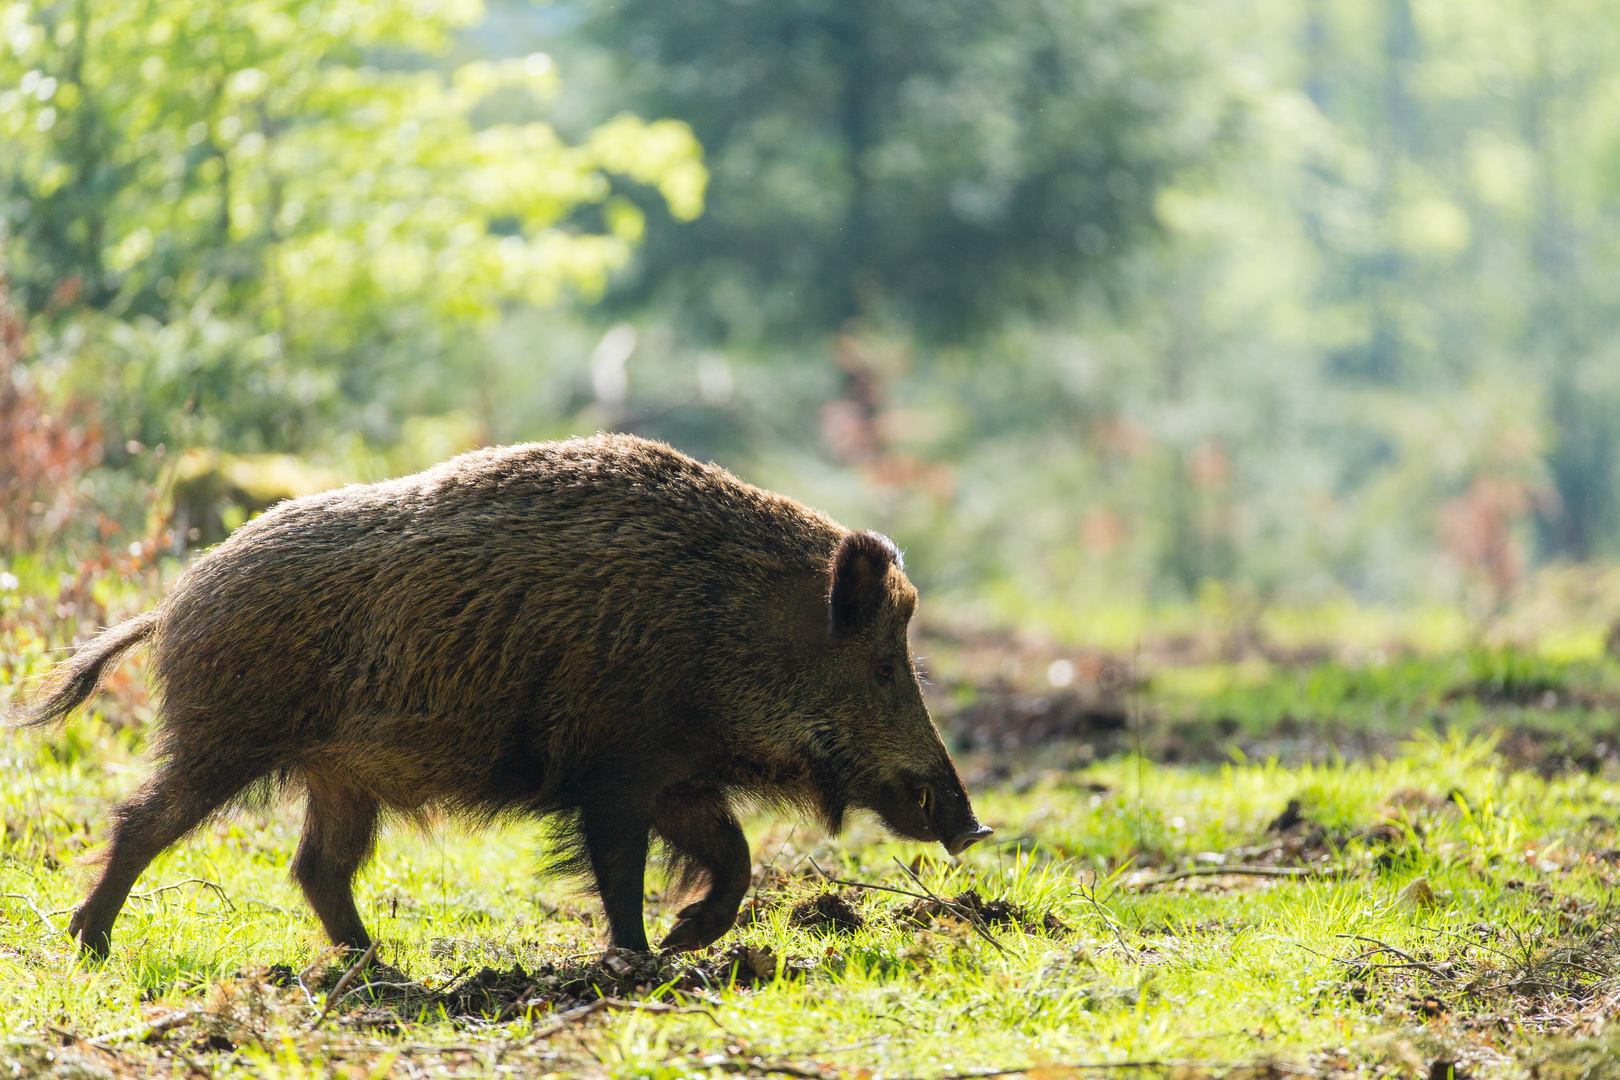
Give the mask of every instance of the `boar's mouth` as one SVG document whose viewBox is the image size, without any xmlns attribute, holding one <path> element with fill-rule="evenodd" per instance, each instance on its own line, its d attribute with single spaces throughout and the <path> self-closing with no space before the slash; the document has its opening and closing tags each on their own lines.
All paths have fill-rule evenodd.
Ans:
<svg viewBox="0 0 1620 1080">
<path fill-rule="evenodd" d="M 980 824 L 974 827 L 959 833 L 949 841 L 944 843 L 949 854 L 955 856 L 993 833 L 993 828 Z"/>
</svg>

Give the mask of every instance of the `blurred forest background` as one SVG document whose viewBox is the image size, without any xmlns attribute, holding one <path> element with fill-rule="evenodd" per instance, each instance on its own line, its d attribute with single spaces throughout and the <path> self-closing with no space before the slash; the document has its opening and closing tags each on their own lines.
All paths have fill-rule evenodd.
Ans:
<svg viewBox="0 0 1620 1080">
<path fill-rule="evenodd" d="M 1000 0 L 682 0 L 214 0 L 0 0 L 0 473 L 5 582 L 73 551 L 143 566 L 210 542 L 278 496 L 406 472 L 476 445 L 621 429 L 649 435 L 899 540 L 934 612 L 1124 649 L 1143 628 L 1190 611 L 1287 638 L 1289 625 L 1461 639 L 1495 622 L 1560 618 L 1598 649 L 1620 598 L 1620 9 L 1587 0 Z"/>
</svg>

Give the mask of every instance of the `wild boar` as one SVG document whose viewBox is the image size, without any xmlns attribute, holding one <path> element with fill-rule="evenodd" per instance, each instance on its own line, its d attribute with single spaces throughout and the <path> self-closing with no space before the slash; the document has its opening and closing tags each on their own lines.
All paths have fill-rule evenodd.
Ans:
<svg viewBox="0 0 1620 1080">
<path fill-rule="evenodd" d="M 225 806 L 289 791 L 305 798 L 305 821 L 291 872 L 333 943 L 362 950 L 371 942 L 353 898 L 352 879 L 372 853 L 380 819 L 445 811 L 480 824 L 513 817 L 548 818 L 564 837 L 561 865 L 593 876 L 617 948 L 647 950 L 641 903 L 650 841 L 661 842 L 686 887 L 707 884 L 703 897 L 683 908 L 661 947 L 686 951 L 710 945 L 731 927 L 750 881 L 750 854 L 734 808 L 758 803 L 812 814 L 836 833 L 851 808 L 872 810 L 894 834 L 959 852 L 991 832 L 980 824 L 924 703 L 906 634 L 918 598 L 894 545 L 653 442 L 621 434 L 473 451 L 414 476 L 302 497 L 277 505 L 195 560 L 156 608 L 101 633 L 60 666 L 59 683 L 18 720 L 44 725 L 83 703 L 118 654 L 144 640 L 160 707 L 154 775 L 111 812 L 110 844 L 97 883 L 68 926 L 85 953 L 106 955 L 114 921 L 136 879 L 154 857 Z"/>
</svg>

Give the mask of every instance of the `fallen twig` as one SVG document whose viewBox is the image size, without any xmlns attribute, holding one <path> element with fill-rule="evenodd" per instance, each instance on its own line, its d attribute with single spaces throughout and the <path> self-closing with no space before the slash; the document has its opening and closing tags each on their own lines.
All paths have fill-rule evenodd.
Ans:
<svg viewBox="0 0 1620 1080">
<path fill-rule="evenodd" d="M 1298 868 L 1243 866 L 1201 866 L 1188 868 L 1138 883 L 1133 887 L 1136 891 L 1143 892 L 1156 887 L 1186 878 L 1229 875 L 1284 878 L 1307 878 L 1340 876 L 1341 870 L 1329 868 Z"/>
<path fill-rule="evenodd" d="M 49 917 L 37 907 L 33 900 L 24 894 L 16 893 L 0 893 L 0 897 L 20 900 L 26 904 L 30 909 L 44 924 L 53 935 L 59 932 Z"/>
<path fill-rule="evenodd" d="M 1358 971 L 1376 971 L 1416 969 L 1425 971 L 1437 978 L 1448 979 L 1452 977 L 1422 962 L 1378 963 L 1369 963 L 1364 960 L 1354 959 L 1332 958 L 1337 962 Z"/>
<path fill-rule="evenodd" d="M 1413 968 L 1425 971 L 1437 978 L 1444 979 L 1453 978 L 1450 973 L 1442 971 L 1402 950 L 1378 939 L 1356 934 L 1336 934 L 1338 938 L 1356 940 L 1372 944 L 1378 947 L 1365 953 L 1360 958 L 1352 959 L 1335 958 L 1339 962 L 1353 967 L 1371 970 L 1395 970 Z M 1366 962 L 1365 958 L 1381 951 L 1385 951 L 1402 958 L 1404 962 L 1396 964 L 1375 964 Z"/>
<path fill-rule="evenodd" d="M 1326 1073 L 1312 1068 L 1273 1060 L 1241 1062 L 1221 1062 L 1190 1059 L 1155 1059 L 1120 1062 L 1102 1062 L 1072 1063 L 1054 1062 L 1022 1066 L 968 1070 L 940 1075 L 930 1080 L 983 1080 L 987 1078 L 1022 1074 L 1040 1071 L 1081 1071 L 1090 1070 L 1102 1072 L 1147 1069 L 1168 1071 L 1182 1069 L 1222 1070 L 1228 1073 L 1247 1070 L 1263 1070 L 1290 1075 L 1308 1077 L 1326 1077 Z"/>
<path fill-rule="evenodd" d="M 446 980 L 442 988 L 436 992 L 440 997 L 451 997 L 455 991 L 460 989 L 466 983 L 458 983 L 456 980 L 460 980 L 472 970 L 471 965 L 465 965 Z M 470 982 L 476 975 L 467 977 L 466 982 Z"/>
<path fill-rule="evenodd" d="M 700 1013 L 706 1015 L 719 1026 L 719 1021 L 706 1009 L 686 1009 L 655 1002 L 636 1002 L 613 997 L 604 997 L 579 1007 L 557 1014 L 552 1022 L 545 1027 L 531 1033 L 525 1044 L 530 1044 L 557 1034 L 598 1012 L 606 1010 L 639 1011 L 658 1013 Z"/>
<path fill-rule="evenodd" d="M 818 874 L 829 883 L 859 889 L 887 892 L 920 900 L 932 900 L 961 917 L 1004 956 L 1008 951 L 981 924 L 975 913 L 961 905 L 941 898 L 928 889 L 910 869 L 896 859 L 896 863 L 926 892 L 920 893 L 883 885 L 835 878 L 822 869 L 808 854 L 807 859 Z"/>
<path fill-rule="evenodd" d="M 320 950 L 312 961 L 304 967 L 297 973 L 296 978 L 301 981 L 314 973 L 315 969 L 324 963 L 335 954 L 339 954 L 344 951 L 344 947 L 335 945 L 328 945 Z"/>
<path fill-rule="evenodd" d="M 896 857 L 895 862 L 931 899 L 964 918 L 975 930 L 983 938 L 1004 956 L 1009 955 L 1008 951 L 991 933 L 978 913 L 965 906 L 939 897 L 930 890 L 917 874 Z"/>
<path fill-rule="evenodd" d="M 1410 954 L 1379 939 L 1357 934 L 1342 934 L 1335 934 L 1337 938 L 1360 941 L 1375 945 L 1379 948 L 1372 951 L 1376 952 L 1380 950 L 1389 952 L 1410 963 L 1419 963 L 1415 957 Z"/>
<path fill-rule="evenodd" d="M 1591 975 L 1597 978 L 1608 978 L 1606 973 L 1570 960 L 1554 958 L 1547 958 L 1543 962 L 1564 967 Z"/>
<path fill-rule="evenodd" d="M 806 858 L 818 875 L 830 883 L 858 889 L 887 892 L 920 900 L 928 900 L 929 896 L 911 891 L 879 884 L 875 884 L 842 879 L 831 876 L 816 863 L 813 858 L 807 855 Z"/>
<path fill-rule="evenodd" d="M 536 988 L 537 984 L 531 982 L 525 989 L 518 994 L 516 999 L 504 1008 L 497 1016 L 495 1021 L 497 1024 L 505 1022 L 515 1016 L 520 1011 L 534 1008 L 534 1003 L 525 1000 Z"/>
<path fill-rule="evenodd" d="M 140 1024 L 85 1040 L 89 1044 L 105 1049 L 110 1049 L 109 1043 L 127 1041 L 135 1041 L 144 1042 L 155 1036 L 187 1022 L 199 1013 L 199 1009 L 179 1010 Z"/>
<path fill-rule="evenodd" d="M 352 997 L 368 989 L 386 988 L 403 989 L 415 989 L 427 993 L 432 993 L 414 981 L 408 982 L 375 982 L 367 981 L 348 989 L 336 1002 L 340 1004 L 342 1000 Z"/>
<path fill-rule="evenodd" d="M 370 962 L 377 952 L 379 945 L 379 941 L 374 941 L 342 976 L 332 991 L 327 995 L 325 1007 L 311 1025 L 311 1028 L 318 1027 L 339 1001 L 345 988 L 357 973 Z"/>
<path fill-rule="evenodd" d="M 1290 940 L 1287 944 L 1325 960 L 1336 962 L 1343 962 L 1341 958 L 1333 956 L 1310 947 L 1300 942 Z"/>
<path fill-rule="evenodd" d="M 1094 884 L 1089 894 L 1082 885 L 1077 885 L 1076 890 L 1085 899 L 1089 902 L 1112 932 L 1125 955 L 1134 961 L 1138 957 L 1125 940 L 1121 929 L 1118 923 L 1107 910 L 1103 908 L 1100 902 L 1096 897 L 1096 888 Z"/>
<path fill-rule="evenodd" d="M 774 1062 L 754 1057 L 727 1057 L 716 1055 L 702 1059 L 703 1064 L 732 1072 L 784 1075 L 805 1078 L 809 1080 L 826 1080 L 829 1074 L 824 1070 L 783 1062 Z"/>
<path fill-rule="evenodd" d="M 1290 942 L 1294 947 L 1325 960 L 1343 965 L 1357 971 L 1404 970 L 1414 968 L 1425 970 L 1436 977 L 1446 979 L 1452 977 L 1442 972 L 1418 961 L 1384 964 L 1368 962 L 1364 957 L 1375 954 L 1378 950 L 1373 950 L 1363 954 L 1361 958 L 1349 959 L 1334 956 L 1324 953 L 1298 942 Z"/>
<path fill-rule="evenodd" d="M 130 899 L 152 901 L 165 892 L 178 890 L 187 885 L 195 884 L 200 885 L 214 892 L 226 905 L 229 910 L 234 912 L 236 908 L 223 887 L 219 883 L 197 877 L 188 877 L 175 882 L 159 886 L 145 892 L 129 894 Z"/>
</svg>

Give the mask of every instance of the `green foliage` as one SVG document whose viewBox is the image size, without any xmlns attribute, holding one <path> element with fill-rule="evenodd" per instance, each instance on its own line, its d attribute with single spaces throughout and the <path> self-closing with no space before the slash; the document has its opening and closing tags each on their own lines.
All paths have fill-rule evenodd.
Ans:
<svg viewBox="0 0 1620 1080">
<path fill-rule="evenodd" d="M 104 402 L 116 456 L 125 439 L 254 448 L 316 445 L 338 415 L 386 430 L 402 414 L 442 405 L 432 398 L 468 359 L 467 334 L 489 326 L 507 302 L 550 303 L 566 288 L 594 296 L 641 236 L 640 212 L 612 192 L 612 174 L 658 190 L 678 220 L 700 213 L 706 176 L 699 149 L 684 124 L 616 117 L 570 147 L 541 122 L 481 124 L 475 110 L 495 94 L 551 97 L 558 80 L 547 55 L 434 69 L 428 60 L 482 12 L 474 0 L 441 3 L 161 0 L 132 4 L 86 0 L 74 4 L 10 3 L 0 8 L 0 179 L 8 271 L 25 306 L 52 316 L 38 349 L 71 383 Z"/>
<path fill-rule="evenodd" d="M 1182 743 L 1219 754 L 1220 748 L 1294 738 L 1366 753 L 1416 737 L 1423 746 L 1458 738 L 1511 740 L 1505 748 L 1520 766 L 1552 769 L 1599 766 L 1614 744 L 1614 716 L 1620 712 L 1620 667 L 1610 660 L 1556 661 L 1519 647 L 1475 647 L 1430 656 L 1404 655 L 1373 662 L 1324 661 L 1299 665 L 1168 667 L 1154 673 L 1144 706 L 1177 727 Z M 1209 723 L 1216 718 L 1227 728 L 1224 738 L 1209 742 Z M 1439 757 L 1459 757 L 1455 747 Z"/>
<path fill-rule="evenodd" d="M 1366 594 L 1414 591 L 1438 570 L 1410 553 L 1442 547 L 1500 598 L 1537 540 L 1542 554 L 1580 559 L 1612 550 L 1620 483 L 1614 472 L 1620 387 L 1611 343 L 1619 315 L 1605 282 L 1620 223 L 1620 193 L 1611 164 L 1619 18 L 1602 4 L 1419 4 L 1396 0 L 1370 5 L 1328 2 L 1253 4 L 1246 20 L 1209 19 L 1216 50 L 1254 56 L 1267 75 L 1243 90 L 1251 142 L 1236 168 L 1187 177 L 1162 199 L 1159 213 L 1175 239 L 1172 260 L 1155 273 L 1180 351 L 1180 401 L 1198 402 L 1213 421 L 1199 435 L 1236 451 L 1232 498 L 1240 547 L 1277 545 L 1275 570 L 1254 566 L 1249 573 L 1279 581 L 1308 561 L 1339 562 L 1341 579 Z M 1207 547 L 1221 537 L 1207 528 L 1195 540 Z"/>
<path fill-rule="evenodd" d="M 1175 166 L 1204 152 L 1215 130 L 1186 120 L 1181 99 L 1189 58 L 1179 54 L 1164 27 L 1166 4 L 1019 0 L 997 4 L 804 0 L 742 5 L 716 0 L 678 3 L 591 3 L 582 36 L 609 55 L 614 75 L 596 108 L 622 102 L 641 114 L 676 116 L 692 124 L 715 172 L 710 211 L 688 228 L 651 215 L 647 243 L 620 299 L 666 305 L 685 329 L 706 340 L 759 341 L 826 334 L 854 316 L 897 317 L 910 331 L 935 339 L 995 324 L 1012 311 L 1066 306 L 1078 283 L 1107 277 L 1109 261 L 1148 233 L 1155 194 Z"/>
<path fill-rule="evenodd" d="M 894 531 L 931 596 L 982 605 L 991 596 L 1000 616 L 1079 621 L 1100 602 L 1198 595 L 1209 580 L 1232 582 L 1251 604 L 1360 600 L 1461 606 L 1471 622 L 1498 615 L 1544 559 L 1618 552 L 1620 365 L 1611 353 L 1619 311 L 1606 296 L 1620 199 L 1608 159 L 1620 22 L 1604 6 L 1266 0 L 1220 9 L 1194 3 L 1012 5 L 980 20 L 942 21 L 974 58 L 928 66 L 940 39 L 892 4 L 848 17 L 835 5 L 603 6 L 582 31 L 551 32 L 560 54 L 591 74 L 576 117 L 636 101 L 692 120 L 716 170 L 710 212 L 689 229 L 650 214 L 648 247 L 614 288 L 651 325 L 630 362 L 628 404 L 610 419 L 716 456 L 846 519 Z M 1161 166 L 1139 208 L 1148 227 L 1101 261 L 1042 278 L 1062 299 L 955 347 L 930 336 L 925 302 L 962 264 L 933 254 L 877 263 L 865 293 L 851 270 L 860 246 L 907 251 L 901 227 L 927 219 L 930 236 L 960 229 L 947 194 L 963 161 L 1041 168 L 1040 128 L 1003 96 L 1041 71 L 1017 30 L 1057 18 L 1092 28 L 1078 45 L 1049 34 L 1076 72 L 1127 71 L 1066 84 L 1064 110 L 1142 72 L 1160 89 L 1154 108 L 1096 113 L 1111 145 L 1146 153 Z M 878 170 L 868 189 L 878 227 L 861 220 L 838 90 L 867 39 L 892 49 L 863 102 L 873 120 L 871 161 L 887 166 L 914 150 L 914 172 Z M 995 280 L 948 306 L 962 320 L 1017 310 L 1025 278 L 976 253 Z M 1030 149 L 1026 157 L 944 108 L 907 112 L 917 100 L 971 84 L 985 106 L 973 115 Z M 736 374 L 719 405 L 700 395 L 715 354 L 691 343 L 729 342 L 721 360 Z M 802 338 L 854 326 L 829 349 Z M 843 420 L 866 418 L 860 439 L 842 439 Z"/>
<path fill-rule="evenodd" d="M 1077 297 L 1071 317 L 1032 324 L 938 364 L 926 355 L 883 385 L 897 431 L 928 433 L 902 449 L 950 463 L 954 496 L 930 518 L 913 492 L 874 491 L 871 505 L 891 499 L 920 573 L 981 598 L 989 582 L 1017 618 L 1041 606 L 1086 611 L 1110 595 L 1195 596 L 1204 580 L 1234 581 L 1260 605 L 1273 597 L 1463 601 L 1476 621 L 1500 612 L 1536 559 L 1583 559 L 1620 553 L 1620 366 L 1613 349 L 1620 318 L 1608 285 L 1620 230 L 1620 179 L 1613 167 L 1620 17 L 1612 6 L 1263 0 L 1236 8 L 1184 3 L 1166 9 L 1172 40 L 1198 40 L 1204 61 L 1193 98 L 1212 116 L 1238 113 L 1238 151 L 1178 170 L 1152 205 L 1163 239 L 1127 253 L 1115 299 Z"/>
<path fill-rule="evenodd" d="M 47 401 L 78 397 L 102 406 L 108 469 L 82 478 L 126 519 L 142 504 L 129 481 L 164 468 L 126 445 L 297 451 L 375 479 L 475 445 L 619 427 L 653 435 L 901 541 L 931 603 L 1061 630 L 1135 607 L 1193 603 L 1224 582 L 1240 621 L 1270 606 L 1444 606 L 1461 634 L 1512 611 L 1534 565 L 1620 553 L 1620 312 L 1608 284 L 1620 223 L 1614 141 L 1620 14 L 1593 2 L 1257 0 L 1217 8 L 1184 0 L 1022 0 L 1004 5 L 854 5 L 835 0 L 536 8 L 523 0 L 418 9 L 402 3 L 82 3 L 0 6 L 0 195 L 9 270 L 32 324 L 27 369 Z M 635 324 L 628 351 L 606 348 L 595 312 L 537 308 L 554 295 L 597 296 Z M 1620 592 L 1609 586 L 1580 632 L 1602 636 Z M 702 217 L 704 174 L 695 138 L 715 174 Z M 628 107 L 670 123 L 613 119 Z"/>
<path fill-rule="evenodd" d="M 1566 665 L 1555 664 L 1527 651 L 1510 647 L 1498 650 L 1473 649 L 1468 658 L 1469 682 L 1462 688 L 1484 699 L 1529 704 L 1551 697 L 1555 702 L 1560 693 L 1566 690 Z"/>
</svg>

